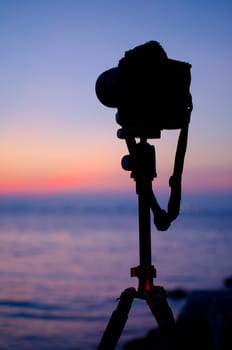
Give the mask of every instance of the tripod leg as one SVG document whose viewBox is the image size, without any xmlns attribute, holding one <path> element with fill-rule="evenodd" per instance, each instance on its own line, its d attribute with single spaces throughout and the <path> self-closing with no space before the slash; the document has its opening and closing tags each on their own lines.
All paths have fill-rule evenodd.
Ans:
<svg viewBox="0 0 232 350">
<path fill-rule="evenodd" d="M 160 328 L 170 328 L 174 327 L 175 323 L 174 317 L 171 309 L 168 304 L 166 297 L 166 293 L 163 287 L 155 286 L 153 286 L 152 290 L 146 294 L 146 300 L 154 316 L 155 317 Z"/>
<path fill-rule="evenodd" d="M 163 287 L 153 286 L 152 290 L 146 294 L 146 300 L 158 324 L 160 332 L 163 342 L 163 349 L 173 349 L 174 344 L 175 340 L 175 320 L 171 309 L 167 301 L 166 297 L 166 293 Z"/>
<path fill-rule="evenodd" d="M 125 325 L 128 318 L 128 315 L 134 298 L 136 294 L 136 290 L 133 288 L 128 288 L 121 294 L 119 302 L 116 308 L 113 312 L 104 333 L 100 343 L 97 350 L 113 350 L 116 346 Z"/>
</svg>

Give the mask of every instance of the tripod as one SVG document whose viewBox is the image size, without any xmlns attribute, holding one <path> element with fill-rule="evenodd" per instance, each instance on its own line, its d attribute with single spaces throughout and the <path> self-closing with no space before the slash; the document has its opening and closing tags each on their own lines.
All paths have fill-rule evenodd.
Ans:
<svg viewBox="0 0 232 350">
<path fill-rule="evenodd" d="M 131 177 L 136 181 L 136 192 L 138 196 L 139 232 L 139 254 L 140 262 L 139 266 L 131 268 L 131 277 L 138 277 L 138 289 L 131 287 L 124 290 L 121 294 L 118 305 L 112 314 L 99 345 L 97 350 L 111 350 L 115 349 L 124 327 L 127 321 L 129 312 L 131 308 L 134 298 L 142 299 L 146 301 L 152 313 L 156 320 L 161 331 L 166 335 L 165 339 L 169 339 L 175 327 L 175 321 L 170 307 L 167 302 L 165 289 L 161 286 L 155 286 L 153 283 L 153 278 L 156 277 L 156 271 L 151 262 L 151 237 L 150 210 L 159 211 L 160 217 L 163 217 L 163 211 L 159 208 L 152 191 L 152 181 L 156 176 L 155 153 L 155 148 L 149 144 L 145 138 L 140 138 L 140 142 L 136 143 L 135 139 L 131 136 L 120 134 L 118 138 L 125 138 L 130 155 L 123 157 L 122 162 L 122 166 L 124 170 L 131 170 Z M 168 344 L 165 344 L 165 349 L 168 349 Z M 164 224 L 166 230 L 169 225 Z M 162 222 L 166 221 L 161 219 Z"/>
</svg>

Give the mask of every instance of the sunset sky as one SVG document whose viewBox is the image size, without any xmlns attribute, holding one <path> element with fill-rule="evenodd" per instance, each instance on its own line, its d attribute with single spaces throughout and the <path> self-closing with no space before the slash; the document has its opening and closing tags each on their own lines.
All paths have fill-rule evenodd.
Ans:
<svg viewBox="0 0 232 350">
<path fill-rule="evenodd" d="M 0 194 L 15 193 L 32 193 L 90 191 L 122 191 L 134 189 L 129 173 L 122 170 L 120 164 L 122 156 L 127 153 L 125 142 L 116 138 L 118 126 L 115 121 L 115 109 L 105 107 L 98 100 L 95 94 L 95 83 L 98 76 L 104 71 L 117 65 L 119 60 L 127 50 L 151 40 L 159 41 L 170 58 L 192 63 L 192 77 L 191 90 L 194 106 L 191 118 L 189 141 L 184 171 L 183 184 L 186 191 L 232 191 L 232 66 L 232 3 L 228 1 L 140 0 L 0 0 L 0 82 Z M 150 141 L 157 146 L 157 185 L 162 189 L 167 187 L 168 177 L 171 173 L 178 131 L 164 131 L 160 140 Z"/>
</svg>

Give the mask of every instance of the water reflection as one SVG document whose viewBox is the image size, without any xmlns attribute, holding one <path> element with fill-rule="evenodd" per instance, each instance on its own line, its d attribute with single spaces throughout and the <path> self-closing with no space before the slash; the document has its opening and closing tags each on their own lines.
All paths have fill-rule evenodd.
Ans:
<svg viewBox="0 0 232 350">
<path fill-rule="evenodd" d="M 0 280 L 1 284 L 0 295 L 0 329 L 1 335 L 0 346 L 3 350 L 12 348 L 40 350 L 65 349 L 91 350 L 95 349 L 110 316 L 117 303 L 116 299 L 125 288 L 132 286 L 137 287 L 137 279 L 131 279 L 129 273 L 130 267 L 138 265 L 138 234 L 136 209 L 132 206 L 124 210 L 107 205 L 107 210 L 80 209 L 71 207 L 63 211 L 56 205 L 55 209 L 33 210 L 6 210 L 1 213 L 0 228 Z M 186 213 L 171 228 L 167 233 L 152 232 L 152 244 L 153 262 L 159 272 L 155 283 L 163 286 L 168 290 L 180 287 L 188 289 L 214 288 L 222 286 L 222 279 L 231 274 L 232 268 L 231 256 L 232 240 L 231 229 L 232 215 L 212 215 L 208 213 L 200 216 Z M 143 335 L 156 324 L 144 301 L 135 300 L 128 322 L 120 342 L 121 345 L 128 337 Z M 182 302 L 170 300 L 174 313 L 178 313 Z"/>
</svg>

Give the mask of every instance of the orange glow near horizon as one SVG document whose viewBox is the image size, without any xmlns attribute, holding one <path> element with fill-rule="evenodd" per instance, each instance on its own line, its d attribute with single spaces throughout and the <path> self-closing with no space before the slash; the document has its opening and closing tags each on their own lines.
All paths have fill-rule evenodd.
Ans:
<svg viewBox="0 0 232 350">
<path fill-rule="evenodd" d="M 116 171 L 101 173 L 91 173 L 78 175 L 70 173 L 36 177 L 31 176 L 25 177 L 0 177 L 0 195 L 29 194 L 46 194 L 72 192 L 94 192 L 99 191 L 104 192 L 127 191 L 134 191 L 134 180 L 130 178 L 130 173 L 120 169 Z M 232 181 L 231 172 L 228 170 L 206 170 L 196 169 L 191 171 L 187 169 L 183 176 L 182 187 L 183 185 L 183 191 L 191 192 L 204 191 L 228 191 L 232 190 Z M 153 188 L 158 191 L 169 191 L 168 180 L 171 174 L 166 171 L 160 171 L 157 178 L 154 179 L 153 184 Z"/>
<path fill-rule="evenodd" d="M 31 133 L 21 133 L 22 128 L 18 127 L 18 134 L 11 129 L 3 135 L 3 146 L 0 150 L 0 195 L 15 194 L 36 194 L 88 192 L 120 192 L 134 191 L 135 186 L 134 180 L 130 178 L 130 172 L 123 171 L 120 164 L 121 159 L 128 151 L 125 142 L 117 139 L 112 131 L 108 134 L 106 139 L 93 134 L 86 136 L 80 132 L 76 137 L 76 131 L 65 134 L 64 140 L 60 130 L 50 135 L 44 134 L 37 124 L 37 131 L 31 132 L 35 129 L 30 128 Z M 223 153 L 223 157 L 216 153 L 211 154 L 201 142 L 193 143 L 193 139 L 190 138 L 186 156 L 183 177 L 183 191 L 219 191 L 232 190 L 232 178 L 229 154 L 229 149 Z M 163 131 L 161 139 L 148 141 L 156 147 L 156 167 L 158 178 L 154 179 L 153 184 L 155 191 L 169 192 L 168 182 L 173 170 L 173 164 L 179 131 Z M 203 154 L 202 149 L 208 151 Z"/>
<path fill-rule="evenodd" d="M 29 194 L 47 194 L 81 192 L 88 192 L 105 191 L 107 192 L 117 190 L 124 190 L 131 185 L 123 183 L 123 175 L 121 180 L 118 174 L 95 174 L 81 175 L 68 174 L 64 175 L 57 175 L 37 178 L 33 177 L 28 178 L 18 178 L 14 177 L 8 178 L 0 178 L 0 195 Z"/>
<path fill-rule="evenodd" d="M 53 176 L 55 177 L 50 177 L 39 179 L 32 178 L 28 179 L 19 179 L 15 178 L 7 179 L 0 179 L 0 194 L 17 194 L 24 193 L 28 194 L 33 193 L 35 194 L 40 193 L 51 193 L 58 192 L 77 188 L 86 187 L 89 179 L 75 176 Z"/>
</svg>

